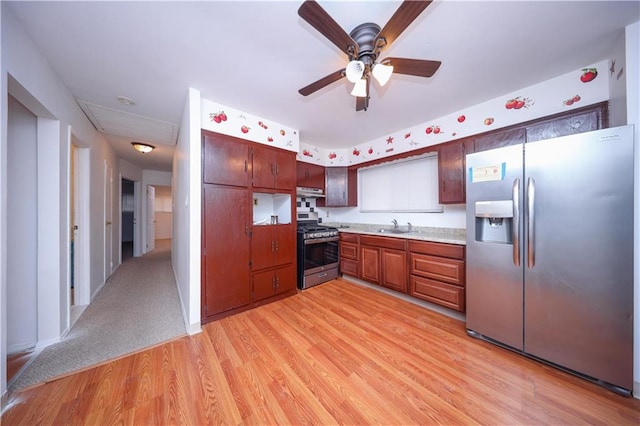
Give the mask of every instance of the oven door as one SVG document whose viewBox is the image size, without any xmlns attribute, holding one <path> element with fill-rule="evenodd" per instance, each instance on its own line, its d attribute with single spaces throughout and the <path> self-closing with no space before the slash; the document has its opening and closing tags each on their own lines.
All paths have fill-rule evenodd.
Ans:
<svg viewBox="0 0 640 426">
<path fill-rule="evenodd" d="M 339 237 L 329 237 L 327 238 L 308 239 L 303 241 L 303 265 L 304 275 L 309 275 L 329 269 L 333 268 L 337 268 L 339 260 Z"/>
</svg>

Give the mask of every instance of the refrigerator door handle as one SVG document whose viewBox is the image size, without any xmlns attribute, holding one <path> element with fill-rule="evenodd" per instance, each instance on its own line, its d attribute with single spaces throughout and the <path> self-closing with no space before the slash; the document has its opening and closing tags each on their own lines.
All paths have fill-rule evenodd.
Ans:
<svg viewBox="0 0 640 426">
<path fill-rule="evenodd" d="M 533 268 L 535 265 L 535 180 L 529 176 L 527 184 L 527 213 L 528 217 L 527 226 L 527 249 L 528 253 L 527 260 L 527 264 L 528 268 Z"/>
<path fill-rule="evenodd" d="M 519 204 L 520 196 L 520 179 L 516 178 L 513 183 L 512 191 L 513 209 L 512 237 L 513 249 L 513 262 L 515 266 L 520 266 L 520 208 Z"/>
</svg>

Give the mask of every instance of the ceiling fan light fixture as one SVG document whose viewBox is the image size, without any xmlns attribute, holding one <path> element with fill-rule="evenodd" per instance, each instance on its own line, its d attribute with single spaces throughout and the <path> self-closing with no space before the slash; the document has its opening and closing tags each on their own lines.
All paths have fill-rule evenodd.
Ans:
<svg viewBox="0 0 640 426">
<path fill-rule="evenodd" d="M 392 65 L 385 65 L 380 63 L 373 66 L 372 72 L 373 76 L 381 86 L 384 86 L 390 78 L 392 74 L 394 69 Z"/>
<path fill-rule="evenodd" d="M 140 142 L 131 142 L 131 143 L 134 148 L 135 149 L 141 153 L 145 154 L 150 152 L 154 150 L 155 146 L 148 144 Z"/>
<path fill-rule="evenodd" d="M 362 78 L 356 82 L 352 91 L 351 90 L 351 94 L 352 96 L 361 97 L 366 97 L 367 95 L 367 80 L 364 78 Z"/>
<path fill-rule="evenodd" d="M 346 68 L 346 77 L 351 83 L 356 83 L 362 78 L 365 68 L 364 62 L 362 61 L 353 60 L 349 62 Z"/>
</svg>

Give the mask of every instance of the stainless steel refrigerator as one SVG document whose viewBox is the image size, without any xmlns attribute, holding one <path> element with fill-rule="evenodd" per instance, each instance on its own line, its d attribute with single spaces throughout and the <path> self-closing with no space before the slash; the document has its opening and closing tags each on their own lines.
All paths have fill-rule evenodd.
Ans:
<svg viewBox="0 0 640 426">
<path fill-rule="evenodd" d="M 633 243 L 634 227 L 633 126 L 623 126 L 470 154 L 466 156 L 467 176 L 466 196 L 467 250 L 466 327 L 471 336 L 483 338 L 593 380 L 619 393 L 629 394 L 633 386 Z"/>
</svg>

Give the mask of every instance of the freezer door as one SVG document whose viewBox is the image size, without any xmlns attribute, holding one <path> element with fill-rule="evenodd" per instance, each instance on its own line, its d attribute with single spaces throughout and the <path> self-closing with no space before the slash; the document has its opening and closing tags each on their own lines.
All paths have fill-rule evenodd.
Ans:
<svg viewBox="0 0 640 426">
<path fill-rule="evenodd" d="M 466 223 L 467 221 L 466 272 L 466 317 L 467 329 L 517 349 L 523 350 L 523 272 L 521 263 L 522 225 L 518 217 L 522 204 L 523 145 L 516 145 L 467 155 L 466 162 L 468 170 Z"/>
<path fill-rule="evenodd" d="M 633 323 L 633 135 L 631 126 L 626 126 L 526 144 L 525 151 L 525 176 L 527 188 L 525 262 L 525 352 L 567 368 L 626 389 L 632 389 Z"/>
</svg>

